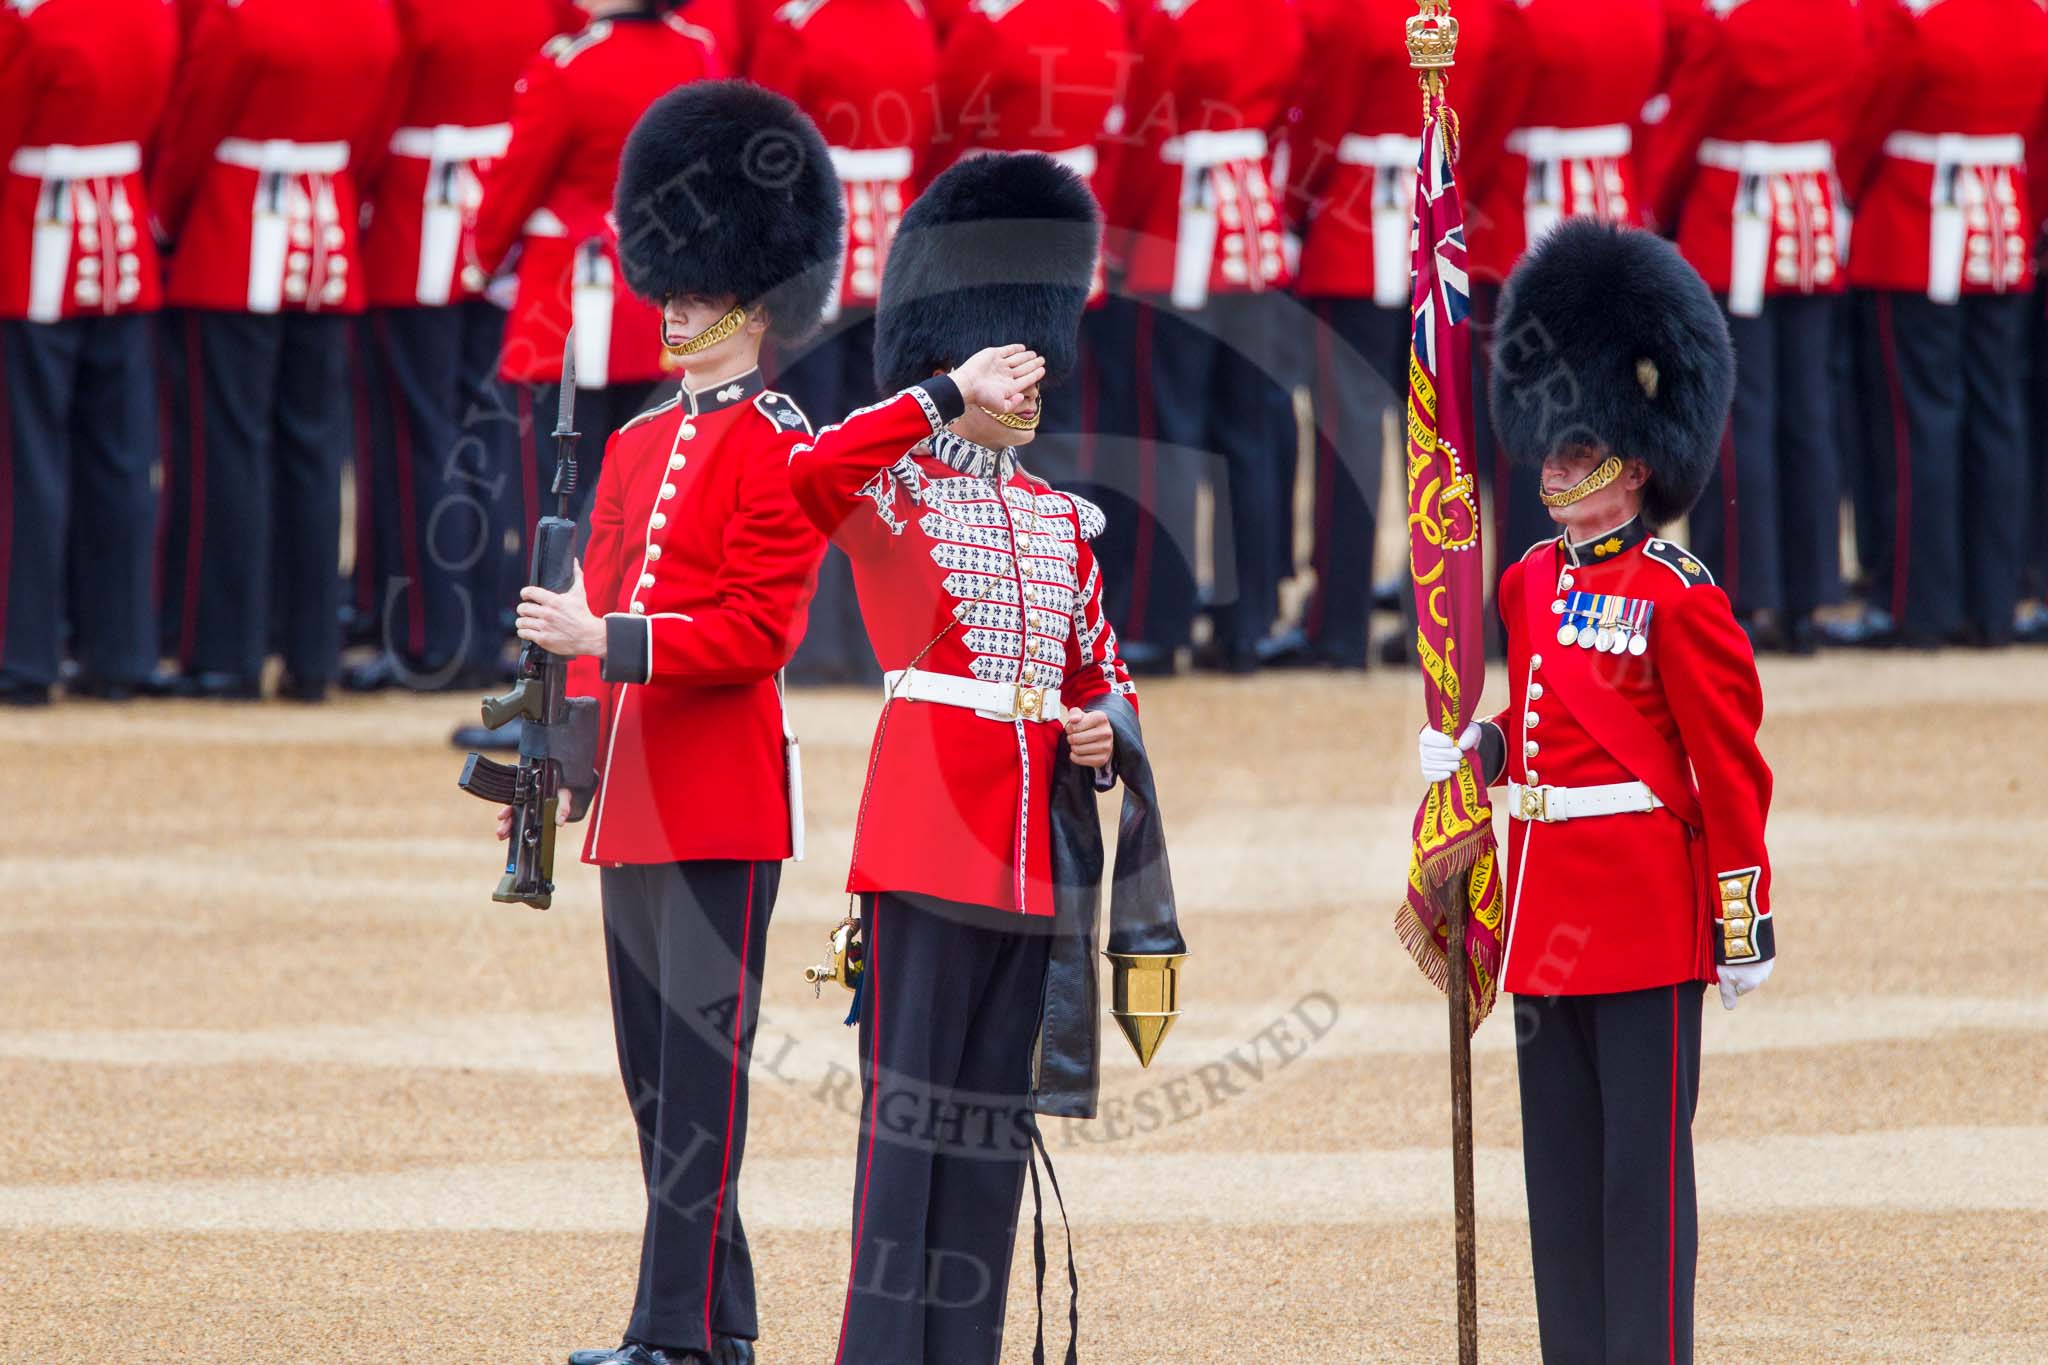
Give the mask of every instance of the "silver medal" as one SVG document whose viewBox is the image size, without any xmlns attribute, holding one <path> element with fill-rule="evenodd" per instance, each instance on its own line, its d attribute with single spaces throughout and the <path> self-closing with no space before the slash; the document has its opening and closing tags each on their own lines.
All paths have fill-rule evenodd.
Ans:
<svg viewBox="0 0 2048 1365">
<path fill-rule="evenodd" d="M 1628 645 L 1629 652 L 1633 655 L 1638 656 L 1644 655 L 1647 650 L 1647 640 L 1645 636 L 1638 634 L 1631 639 Z"/>
<path fill-rule="evenodd" d="M 1596 647 L 1596 631 L 1590 628 L 1580 632 L 1577 641 L 1580 648 L 1589 650 Z"/>
</svg>

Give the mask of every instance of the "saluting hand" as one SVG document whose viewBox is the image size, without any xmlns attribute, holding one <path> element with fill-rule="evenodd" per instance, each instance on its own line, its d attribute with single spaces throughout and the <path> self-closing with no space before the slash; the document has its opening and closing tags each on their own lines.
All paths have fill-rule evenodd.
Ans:
<svg viewBox="0 0 2048 1365">
<path fill-rule="evenodd" d="M 949 373 L 967 403 L 994 412 L 1012 412 L 1022 405 L 1022 396 L 1046 377 L 1046 367 L 1043 357 L 1018 343 L 983 349 Z"/>
<path fill-rule="evenodd" d="M 517 612 L 517 636 L 556 654 L 566 656 L 588 655 L 602 658 L 606 651 L 606 629 L 603 620 L 592 613 L 587 601 L 580 561 L 574 563 L 571 586 L 559 594 L 531 584 L 523 589 Z"/>
<path fill-rule="evenodd" d="M 1066 710 L 1063 720 L 1071 756 L 1076 763 L 1101 770 L 1112 760 L 1114 747 L 1114 734 L 1108 715 L 1098 712 L 1090 712 L 1071 707 Z"/>
</svg>

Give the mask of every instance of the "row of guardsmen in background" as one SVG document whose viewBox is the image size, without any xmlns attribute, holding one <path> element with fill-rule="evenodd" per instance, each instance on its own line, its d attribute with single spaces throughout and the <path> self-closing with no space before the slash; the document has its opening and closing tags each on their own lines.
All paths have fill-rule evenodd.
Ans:
<svg viewBox="0 0 2048 1365">
<path fill-rule="evenodd" d="M 1108 220 L 1102 286 L 1085 323 L 1082 377 L 1052 399 L 1037 464 L 1106 506 L 1111 612 L 1135 672 L 1171 671 L 1211 619 L 1204 663 L 1236 671 L 1291 658 L 1354 667 L 1366 663 L 1384 440 L 1407 384 L 1409 235 L 1420 104 L 1403 42 L 1407 0 L 689 0 L 0 0 L 0 324 L 6 380 L 0 434 L 0 696 L 46 701 L 68 654 L 72 693 L 255 696 L 266 657 L 282 654 L 284 695 L 313 701 L 333 685 L 472 686 L 494 674 L 551 466 L 546 439 L 573 321 L 580 429 L 602 436 L 673 384 L 653 312 L 622 287 L 608 207 L 624 136 L 647 104 L 682 81 L 738 73 L 790 96 L 824 131 L 847 201 L 843 272 L 826 333 L 774 376 L 822 422 L 872 399 L 872 312 L 896 222 L 921 185 L 958 157 L 987 149 L 1045 150 L 1089 178 Z M 1456 0 L 1461 37 L 1454 80 L 1474 307 L 1483 325 L 1526 244 L 1572 214 L 1660 227 L 1722 299 L 1739 356 L 1740 388 L 1721 467 L 1690 533 L 1761 645 L 1811 649 L 1817 608 L 1841 600 L 1840 509 L 1851 503 L 1864 606 L 1839 633 L 1922 646 L 2040 634 L 2048 409 L 2048 324 L 2035 271 L 2048 177 L 2027 178 L 2028 150 L 2048 156 L 2048 15 L 2041 0 Z M 796 676 L 859 679 L 871 671 L 844 560 L 828 560 Z M 1283 629 L 1280 588 L 1296 571 L 1297 385 L 1312 394 L 1312 587 L 1296 629 Z M 1484 430 L 1476 473 L 1494 484 L 1501 562 L 1550 531 Z M 340 578 L 345 484 L 355 498 L 353 578 Z M 1529 336 L 1505 352 L 1540 367 L 1546 340 Z M 343 676 L 345 640 L 383 646 Z M 1210 583 L 1198 584 L 1197 540 L 1213 545 Z"/>
</svg>

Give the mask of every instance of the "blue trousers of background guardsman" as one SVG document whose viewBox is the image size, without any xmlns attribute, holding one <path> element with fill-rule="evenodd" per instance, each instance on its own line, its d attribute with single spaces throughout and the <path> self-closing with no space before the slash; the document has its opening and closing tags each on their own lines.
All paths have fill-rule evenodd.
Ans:
<svg viewBox="0 0 2048 1365">
<path fill-rule="evenodd" d="M 77 318 L 50 323 L 0 321 L 0 542 L 0 685 L 45 689 L 57 679 L 67 613 L 73 650 L 85 678 L 130 685 L 150 674 L 156 659 L 151 591 L 157 503 L 150 476 L 159 450 L 151 319 L 145 315 Z"/>
</svg>

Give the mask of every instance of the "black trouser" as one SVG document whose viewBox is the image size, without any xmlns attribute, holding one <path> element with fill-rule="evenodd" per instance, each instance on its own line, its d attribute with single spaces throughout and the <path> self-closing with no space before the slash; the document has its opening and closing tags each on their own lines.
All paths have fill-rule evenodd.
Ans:
<svg viewBox="0 0 2048 1365">
<path fill-rule="evenodd" d="M 1306 611 L 1304 627 L 1319 656 L 1354 667 L 1366 663 L 1372 607 L 1376 528 L 1385 454 L 1385 417 L 1405 401 L 1411 322 L 1406 309 L 1380 307 L 1368 298 L 1326 298 L 1314 300 L 1316 352 L 1313 380 L 1316 443 L 1314 533 L 1315 589 Z"/>
<path fill-rule="evenodd" d="M 1953 304 L 1937 304 L 1918 294 L 1886 291 L 1863 296 L 1864 391 L 1875 395 L 1867 414 L 1869 437 L 1885 480 L 1881 513 L 1886 519 L 1874 576 L 1877 602 L 1888 607 L 1907 640 L 1941 641 L 1968 625 L 1993 642 L 2011 637 L 2026 542 L 2026 377 L 2029 298 L 2018 295 L 1970 295 Z"/>
<path fill-rule="evenodd" d="M 1858 582 L 1868 587 L 1868 578 L 1881 555 L 1880 544 L 1883 538 L 1879 457 L 1871 444 L 1868 411 L 1883 397 L 1882 390 L 1869 387 L 1870 376 L 1862 362 L 1864 319 L 1860 293 L 1852 291 L 1836 299 L 1828 383 L 1837 397 L 1832 404 L 1841 483 L 1851 507 Z"/>
<path fill-rule="evenodd" d="M 2048 595 L 2048 277 L 2044 277 L 2037 288 L 2031 312 L 2032 324 L 2029 349 L 2033 361 L 2028 388 L 2032 402 L 2032 495 L 2028 523 L 2031 528 L 2022 592 L 2033 597 Z"/>
<path fill-rule="evenodd" d="M 1489 395 L 1495 327 L 1502 289 L 1498 284 L 1473 282 L 1470 293 L 1474 329 L 1471 341 L 1473 376 L 1472 405 L 1476 476 L 1492 483 L 1495 542 L 1495 581 L 1536 542 L 1556 537 L 1559 528 L 1541 502 L 1541 466 L 1513 462 L 1497 441 L 1492 425 Z M 1526 351 L 1526 343 L 1518 340 L 1518 349 Z"/>
<path fill-rule="evenodd" d="M 791 396 L 818 427 L 841 421 L 852 410 L 878 401 L 873 371 L 874 322 L 872 309 L 843 313 L 829 332 L 779 360 L 774 385 Z M 820 564 L 816 592 L 810 604 L 805 634 L 787 668 L 793 681 L 878 683 L 882 674 L 861 619 L 850 562 L 843 551 L 832 544 Z"/>
<path fill-rule="evenodd" d="M 162 623 L 166 641 L 187 673 L 217 672 L 254 680 L 274 638 L 294 679 L 311 687 L 333 679 L 339 655 L 341 468 L 351 446 L 346 321 L 337 315 L 184 310 L 163 315 L 162 369 L 169 414 L 166 538 L 162 560 Z"/>
<path fill-rule="evenodd" d="M 145 315 L 83 317 L 50 323 L 0 321 L 0 572 L 0 682 L 45 688 L 56 680 L 62 649 L 67 579 L 72 649 L 85 676 L 113 682 L 135 682 L 148 675 L 155 663 L 152 586 L 157 500 L 150 484 L 158 437 L 151 319 Z"/>
<path fill-rule="evenodd" d="M 1079 492 L 1101 506 L 1108 524 L 1094 546 L 1106 566 L 1103 584 L 1105 615 L 1121 637 L 1129 628 L 1136 530 L 1140 515 L 1140 466 L 1137 441 L 1139 392 L 1147 380 L 1136 367 L 1136 333 L 1139 304 L 1130 297 L 1111 295 L 1082 315 L 1076 372 L 1068 381 L 1049 390 L 1040 437 L 1026 453 L 1027 465 L 1058 486 Z"/>
<path fill-rule="evenodd" d="M 518 433 L 516 418 L 495 377 L 506 314 L 491 303 L 476 301 L 440 306 L 373 310 L 361 323 L 362 417 L 368 429 L 358 438 L 357 611 L 380 623 L 381 645 L 425 686 L 461 665 L 495 658 L 503 641 L 504 548 L 508 528 L 524 539 L 512 510 L 525 504 L 524 490 L 513 487 Z M 588 449 L 601 449 L 604 433 L 594 433 Z"/>
<path fill-rule="evenodd" d="M 1160 299 L 1140 302 L 1135 322 L 1136 516 L 1127 530 L 1118 530 L 1115 517 L 1102 544 L 1106 576 L 1131 582 L 1123 635 L 1168 651 L 1188 644 L 1196 606 L 1196 491 L 1205 480 L 1216 494 L 1214 612 L 1221 651 L 1231 660 L 1245 663 L 1272 627 L 1282 549 L 1273 543 L 1283 518 L 1275 505 L 1276 461 L 1293 468 L 1294 447 L 1276 448 L 1276 352 L 1271 340 L 1282 300 L 1259 293 L 1213 296 L 1202 309 L 1187 313 Z"/>
<path fill-rule="evenodd" d="M 1547 1365 L 1688 1365 L 1692 1358 L 1694 1286 L 1698 1230 L 1691 1129 L 1698 1096 L 1703 982 L 1592 996 L 1515 996 L 1518 1063 L 1533 1266 L 1543 1358 Z"/>
<path fill-rule="evenodd" d="M 616 1037 L 622 1076 L 636 1123 L 647 1201 L 638 1286 L 626 1337 L 651 1346 L 708 1353 L 713 1335 L 749 1339 L 758 1337 L 753 1266 L 735 1197 L 747 1135 L 747 1072 L 758 1016 L 764 952 L 781 869 L 780 862 L 692 861 L 604 868 L 601 872 L 604 922 Z"/>
<path fill-rule="evenodd" d="M 862 917 L 868 967 L 859 1027 L 863 1102 L 853 1206 L 853 1254 L 836 1365 L 994 1365 L 1000 1358 L 1007 1283 L 1022 1190 L 1031 1156 L 1029 1098 L 1032 1057 L 1043 996 L 1049 938 L 1012 913 L 886 893 L 865 898 Z"/>
<path fill-rule="evenodd" d="M 1759 317 L 1726 316 L 1737 359 L 1737 387 L 1719 462 L 1691 516 L 1690 542 L 1742 617 L 1762 610 L 1802 619 L 1839 595 L 1840 487 L 1830 377 L 1834 299 L 1822 296 L 1781 295 L 1766 299 Z"/>
</svg>

